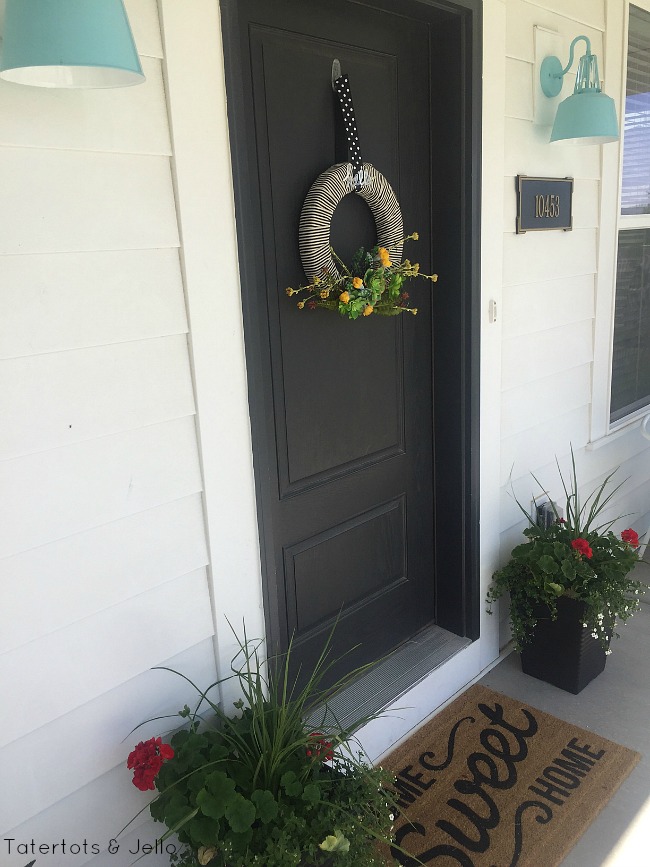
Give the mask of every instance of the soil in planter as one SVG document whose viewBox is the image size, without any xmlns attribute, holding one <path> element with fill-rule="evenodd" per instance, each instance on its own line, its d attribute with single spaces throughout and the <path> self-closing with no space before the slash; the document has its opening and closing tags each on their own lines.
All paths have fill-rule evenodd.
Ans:
<svg viewBox="0 0 650 867">
<path fill-rule="evenodd" d="M 604 670 L 606 662 L 605 651 L 599 641 L 593 638 L 589 629 L 583 627 L 585 607 L 582 601 L 563 596 L 558 599 L 558 620 L 551 620 L 549 608 L 542 605 L 535 615 L 539 618 L 530 642 L 523 646 L 521 656 L 523 672 L 574 694 L 578 694 L 592 680 Z"/>
</svg>

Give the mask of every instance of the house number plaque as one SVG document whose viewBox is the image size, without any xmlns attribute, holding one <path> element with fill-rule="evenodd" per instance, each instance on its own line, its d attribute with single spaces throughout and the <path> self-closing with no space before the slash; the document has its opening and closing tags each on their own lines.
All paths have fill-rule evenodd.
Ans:
<svg viewBox="0 0 650 867">
<path fill-rule="evenodd" d="M 519 175 L 516 178 L 517 202 L 516 233 L 524 233 L 528 231 L 557 230 L 568 231 L 572 229 L 572 204 L 573 178 L 544 178 Z"/>
</svg>

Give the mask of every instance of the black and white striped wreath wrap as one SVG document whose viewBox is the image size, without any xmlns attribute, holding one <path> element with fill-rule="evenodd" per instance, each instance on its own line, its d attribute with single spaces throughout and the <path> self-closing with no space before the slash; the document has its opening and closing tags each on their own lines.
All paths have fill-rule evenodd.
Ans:
<svg viewBox="0 0 650 867">
<path fill-rule="evenodd" d="M 355 192 L 365 200 L 373 214 L 377 231 L 377 244 L 388 249 L 392 263 L 400 264 L 403 244 L 403 224 L 400 206 L 389 182 L 369 163 L 363 163 L 364 183 L 360 190 L 356 191 L 351 163 L 340 163 L 329 168 L 318 177 L 309 190 L 302 209 L 299 227 L 299 247 L 304 272 L 310 280 L 326 272 L 337 278 L 341 276 L 333 259 L 330 246 L 330 226 L 333 214 L 338 204 L 346 195 Z"/>
</svg>

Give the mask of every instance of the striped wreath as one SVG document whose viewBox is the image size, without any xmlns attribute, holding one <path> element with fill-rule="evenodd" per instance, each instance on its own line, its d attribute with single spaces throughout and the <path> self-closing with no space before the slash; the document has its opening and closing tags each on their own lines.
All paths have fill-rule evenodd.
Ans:
<svg viewBox="0 0 650 867">
<path fill-rule="evenodd" d="M 401 210 L 393 190 L 386 178 L 369 163 L 363 163 L 359 177 L 355 177 L 353 166 L 350 162 L 335 165 L 323 172 L 312 185 L 306 197 L 301 213 L 299 229 L 299 245 L 303 269 L 309 280 L 326 273 L 340 277 L 329 244 L 331 222 L 336 206 L 349 194 L 356 193 L 366 202 L 373 216 L 377 231 L 377 245 L 388 249 L 394 262 L 399 263 L 402 255 L 403 225 Z"/>
<path fill-rule="evenodd" d="M 300 218 L 299 241 L 302 264 L 309 283 L 296 289 L 286 288 L 287 296 L 306 293 L 297 303 L 299 309 L 319 307 L 336 311 L 352 320 L 375 313 L 392 317 L 406 311 L 416 314 L 418 309 L 408 306 L 408 293 L 402 290 L 406 279 L 419 276 L 436 282 L 438 276 L 420 274 L 418 264 L 401 258 L 404 241 L 418 239 L 417 232 L 404 237 L 401 210 L 390 184 L 371 164 L 364 162 L 360 176 L 355 176 L 351 163 L 341 163 L 328 169 L 317 178 L 307 194 Z M 349 268 L 338 256 L 329 244 L 330 226 L 333 213 L 340 201 L 349 193 L 357 193 L 367 202 L 375 221 L 377 230 L 377 244 L 367 252 L 364 248 L 357 249 Z"/>
</svg>

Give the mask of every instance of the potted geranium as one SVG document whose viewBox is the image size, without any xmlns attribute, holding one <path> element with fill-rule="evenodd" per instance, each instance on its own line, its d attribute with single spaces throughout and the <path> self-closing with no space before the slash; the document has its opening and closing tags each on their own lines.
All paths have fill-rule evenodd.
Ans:
<svg viewBox="0 0 650 867">
<path fill-rule="evenodd" d="M 487 599 L 489 606 L 506 593 L 510 593 L 510 620 L 515 647 L 521 652 L 524 672 L 576 694 L 604 669 L 616 621 L 625 622 L 639 607 L 639 596 L 647 587 L 630 574 L 638 561 L 639 535 L 630 527 L 617 536 L 611 529 L 614 521 L 599 525 L 599 517 L 621 485 L 612 486 L 613 471 L 582 505 L 579 498 L 575 461 L 572 451 L 571 482 L 567 485 L 560 469 L 560 477 L 565 496 L 564 516 L 552 502 L 555 520 L 547 526 L 539 526 L 519 503 L 530 524 L 522 531 L 528 540 L 514 548 L 506 565 L 495 573 Z"/>
<path fill-rule="evenodd" d="M 240 658 L 233 666 L 233 676 L 238 680 L 242 698 L 235 703 L 236 714 L 228 714 L 209 697 L 217 682 L 204 691 L 197 688 L 196 707 L 185 706 L 178 714 L 183 725 L 166 744 L 160 737 L 139 743 L 128 757 L 128 767 L 134 771 L 133 784 L 143 790 L 158 790 L 149 807 L 152 817 L 168 826 L 160 841 L 176 834 L 184 849 L 170 859 L 179 867 L 252 867 L 291 867 L 313 865 L 361 867 L 391 863 L 380 852 L 375 842 L 390 843 L 394 807 L 384 786 L 395 779 L 380 768 L 371 767 L 349 746 L 351 733 L 339 726 L 327 705 L 353 675 L 326 689 L 319 684 L 331 665 L 324 651 L 305 687 L 297 691 L 289 682 L 289 654 L 267 665 L 267 676 L 258 652 L 259 642 L 240 641 Z"/>
</svg>

